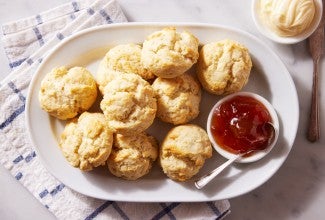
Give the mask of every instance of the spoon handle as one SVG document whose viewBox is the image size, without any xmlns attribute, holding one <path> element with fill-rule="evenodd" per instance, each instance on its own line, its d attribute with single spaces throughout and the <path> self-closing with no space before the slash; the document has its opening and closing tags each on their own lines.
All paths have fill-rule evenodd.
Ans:
<svg viewBox="0 0 325 220">
<path fill-rule="evenodd" d="M 314 61 L 313 81 L 312 92 L 312 100 L 310 114 L 310 120 L 307 137 L 309 141 L 314 142 L 318 140 L 320 135 L 319 114 L 319 109 L 318 90 L 318 64 L 319 58 L 315 60 Z"/>
<path fill-rule="evenodd" d="M 203 176 L 198 180 L 195 183 L 196 188 L 201 189 L 213 179 L 219 174 L 226 168 L 243 155 L 241 154 L 240 154 L 230 159 L 224 163 L 220 166 L 213 170 L 209 173 Z"/>
</svg>

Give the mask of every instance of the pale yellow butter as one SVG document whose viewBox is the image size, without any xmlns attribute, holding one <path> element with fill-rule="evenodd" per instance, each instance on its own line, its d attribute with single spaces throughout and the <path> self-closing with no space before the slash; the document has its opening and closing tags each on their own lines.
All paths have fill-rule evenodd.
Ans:
<svg viewBox="0 0 325 220">
<path fill-rule="evenodd" d="M 314 0 L 260 0 L 259 9 L 260 17 L 265 24 L 273 31 L 280 36 L 295 36 L 305 31 L 311 24 L 314 18 L 316 8 Z"/>
</svg>

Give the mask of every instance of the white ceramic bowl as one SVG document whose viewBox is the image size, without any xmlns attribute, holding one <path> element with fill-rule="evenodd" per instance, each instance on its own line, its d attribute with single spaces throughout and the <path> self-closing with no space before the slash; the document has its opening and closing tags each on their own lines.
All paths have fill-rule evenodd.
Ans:
<svg viewBox="0 0 325 220">
<path fill-rule="evenodd" d="M 322 0 L 314 0 L 314 1 L 316 8 L 316 12 L 313 20 L 310 26 L 303 32 L 295 36 L 289 37 L 282 37 L 278 35 L 271 30 L 261 21 L 258 8 L 259 8 L 259 4 L 260 0 L 253 0 L 252 3 L 251 8 L 253 20 L 258 30 L 265 36 L 274 41 L 278 43 L 287 44 L 292 44 L 300 42 L 304 40 L 310 36 L 315 30 L 318 26 L 321 20 L 323 8 Z"/>
<path fill-rule="evenodd" d="M 243 163 L 247 163 L 256 161 L 262 158 L 268 154 L 272 149 L 274 147 L 279 135 L 279 122 L 277 114 L 274 108 L 273 107 L 266 99 L 259 95 L 255 93 L 247 92 L 239 92 L 228 95 L 221 99 L 214 105 L 209 114 L 207 122 L 207 132 L 210 140 L 215 150 L 222 156 L 228 159 L 230 159 L 238 155 L 225 150 L 217 144 L 217 143 L 211 132 L 211 123 L 213 114 L 216 108 L 226 101 L 236 96 L 246 96 L 254 98 L 263 104 L 267 109 L 270 114 L 275 129 L 274 140 L 265 150 L 258 151 L 251 155 L 246 157 L 239 158 L 236 162 Z"/>
</svg>

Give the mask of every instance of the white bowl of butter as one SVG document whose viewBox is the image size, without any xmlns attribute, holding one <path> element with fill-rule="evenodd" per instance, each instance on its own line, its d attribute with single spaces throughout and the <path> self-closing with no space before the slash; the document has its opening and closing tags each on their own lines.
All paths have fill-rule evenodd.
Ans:
<svg viewBox="0 0 325 220">
<path fill-rule="evenodd" d="M 306 39 L 315 31 L 321 20 L 323 8 L 322 0 L 252 0 L 252 11 L 254 23 L 255 23 L 257 28 L 263 35 L 276 42 L 284 44 L 294 44 Z"/>
</svg>

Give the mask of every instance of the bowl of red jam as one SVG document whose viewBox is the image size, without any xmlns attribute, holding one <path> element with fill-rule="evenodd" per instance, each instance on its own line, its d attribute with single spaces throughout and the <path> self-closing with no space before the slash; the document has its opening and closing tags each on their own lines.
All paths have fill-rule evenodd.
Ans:
<svg viewBox="0 0 325 220">
<path fill-rule="evenodd" d="M 230 159 L 239 154 L 246 154 L 243 156 L 236 160 L 236 162 L 246 163 L 256 161 L 262 158 L 269 153 L 274 146 L 277 140 L 279 132 L 279 121 L 275 110 L 271 104 L 264 98 L 256 93 L 246 92 L 238 92 L 226 96 L 217 102 L 211 110 L 208 117 L 207 124 L 207 132 L 211 142 L 216 151 L 225 158 Z M 249 153 L 252 149 L 256 151 Z M 270 126 L 273 125 L 274 129 Z"/>
</svg>

